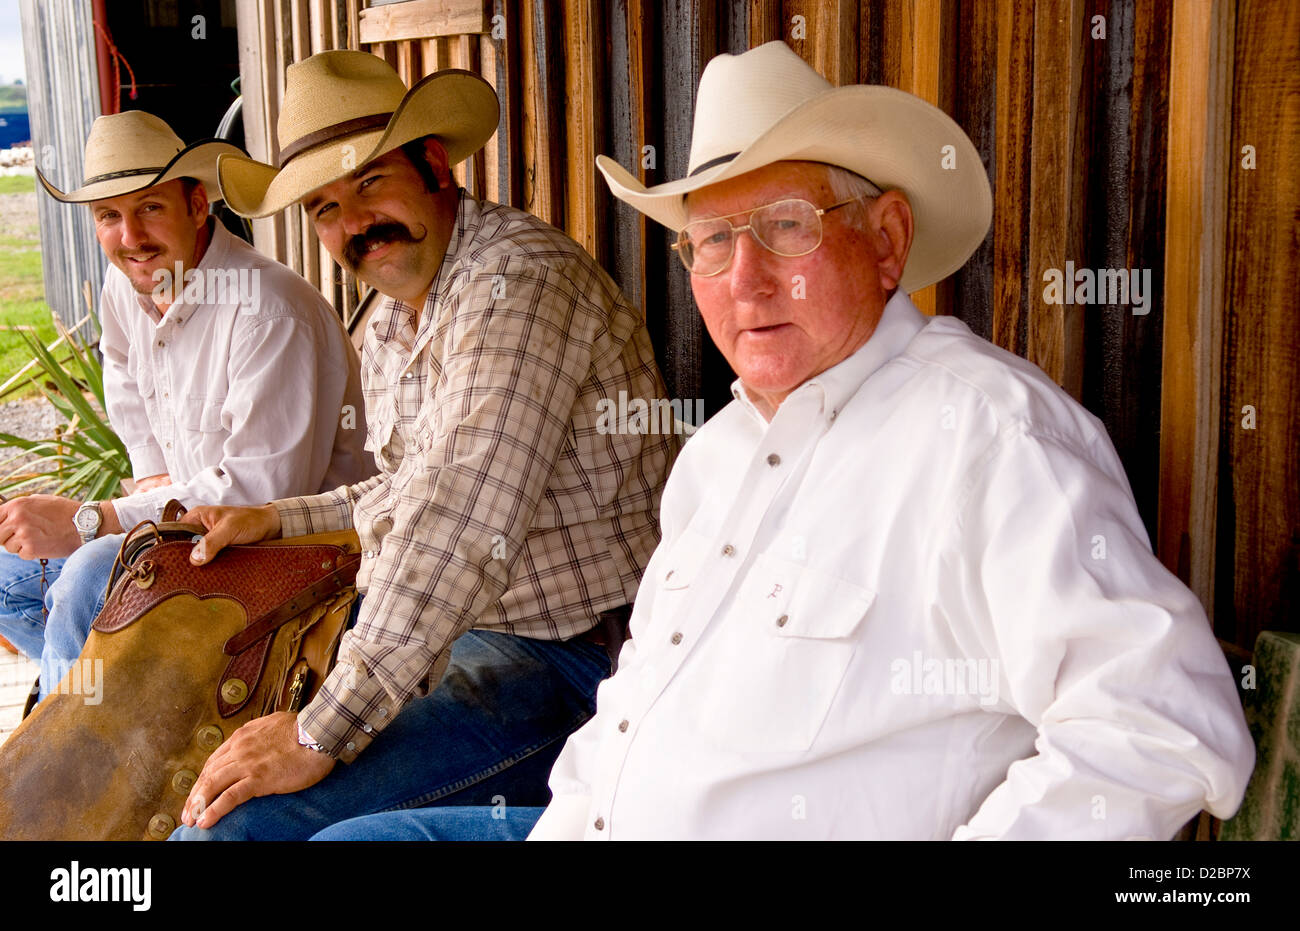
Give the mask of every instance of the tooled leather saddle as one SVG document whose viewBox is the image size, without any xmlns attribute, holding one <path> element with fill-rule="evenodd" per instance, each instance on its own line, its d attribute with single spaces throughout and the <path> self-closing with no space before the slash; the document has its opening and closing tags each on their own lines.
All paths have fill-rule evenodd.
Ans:
<svg viewBox="0 0 1300 931">
<path fill-rule="evenodd" d="M 77 662 L 0 748 L 0 839 L 133 840 L 166 838 L 178 822 L 181 808 L 207 757 L 245 721 L 278 710 L 297 710 L 313 696 L 331 667 L 356 594 L 353 587 L 360 558 L 356 533 L 347 531 L 225 547 L 208 566 L 194 567 L 188 557 L 204 528 L 166 520 L 137 526 L 124 541 L 110 579 L 107 598 Z"/>
</svg>

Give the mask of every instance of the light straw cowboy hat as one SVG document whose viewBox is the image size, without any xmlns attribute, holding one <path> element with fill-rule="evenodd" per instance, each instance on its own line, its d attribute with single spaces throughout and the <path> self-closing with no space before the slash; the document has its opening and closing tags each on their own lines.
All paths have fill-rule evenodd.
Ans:
<svg viewBox="0 0 1300 931">
<path fill-rule="evenodd" d="M 392 67 L 376 56 L 365 52 L 341 50 L 319 53 L 289 67 L 277 127 L 280 156 L 279 168 L 245 157 L 228 156 L 221 159 L 219 169 L 222 191 L 230 208 L 245 217 L 264 217 L 284 209 L 315 189 L 349 174 L 373 159 L 404 144 L 427 135 L 435 135 L 446 149 L 449 166 L 457 164 L 481 149 L 498 127 L 499 103 L 488 82 L 471 72 L 455 69 L 442 70 L 417 82 L 409 91 Z"/>
<path fill-rule="evenodd" d="M 234 145 L 217 140 L 205 140 L 187 146 L 162 119 L 143 111 L 133 110 L 99 117 L 93 123 L 84 151 L 82 187 L 68 192 L 57 189 L 38 169 L 37 174 L 46 191 L 57 200 L 68 203 L 83 203 L 120 196 L 184 177 L 191 177 L 203 182 L 210 202 L 219 199 L 216 168 L 218 157 L 223 154 L 243 155 L 243 150 Z"/>
<path fill-rule="evenodd" d="M 648 188 L 606 155 L 596 160 L 615 196 L 676 232 L 687 223 L 686 194 L 781 160 L 807 160 L 841 166 L 869 180 L 882 190 L 900 189 L 908 196 L 914 217 L 914 238 L 900 285 L 910 293 L 944 278 L 961 267 L 984 238 L 991 222 L 992 200 L 989 182 L 978 152 L 961 128 L 941 110 L 906 92 L 883 86 L 854 85 L 834 88 L 782 42 L 774 41 L 739 55 L 720 54 L 706 65 L 698 89 L 687 177 Z"/>
</svg>

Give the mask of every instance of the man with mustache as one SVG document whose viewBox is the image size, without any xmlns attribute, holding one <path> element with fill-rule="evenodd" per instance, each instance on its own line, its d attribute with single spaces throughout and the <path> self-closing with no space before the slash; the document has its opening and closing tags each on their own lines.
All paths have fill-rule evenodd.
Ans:
<svg viewBox="0 0 1300 931">
<path fill-rule="evenodd" d="M 325 52 L 289 67 L 279 125 L 280 167 L 227 155 L 220 163 L 222 191 L 237 213 L 262 217 L 299 202 L 328 250 L 386 296 L 365 333 L 362 370 L 370 437 L 382 474 L 323 495 L 276 501 L 262 508 L 195 508 L 185 516 L 209 528 L 196 563 L 205 563 L 225 544 L 354 527 L 362 544 L 360 619 L 342 640 L 337 666 L 302 712 L 271 714 L 241 727 L 207 759 L 174 839 L 304 839 L 330 823 L 371 812 L 431 805 L 496 804 L 505 817 L 513 807 L 545 802 L 547 772 L 566 737 L 593 713 L 595 688 L 609 673 L 644 566 L 658 541 L 658 500 L 675 447 L 674 428 L 610 431 L 601 422 L 601 402 L 613 397 L 662 398 L 665 393 L 643 320 L 601 268 L 571 238 L 523 211 L 478 200 L 455 185 L 450 169 L 482 147 L 498 126 L 498 103 L 490 85 L 466 71 L 440 71 L 409 89 L 382 59 L 356 51 Z"/>
<path fill-rule="evenodd" d="M 217 156 L 241 152 L 233 145 L 211 140 L 186 147 L 164 121 L 140 110 L 96 119 L 86 145 L 84 185 L 66 194 L 41 175 L 43 187 L 60 202 L 89 204 L 97 237 L 110 262 L 100 302 L 106 412 L 130 456 L 137 491 L 125 499 L 83 503 L 52 495 L 29 495 L 0 505 L 0 593 L 4 594 L 0 633 L 42 664 L 41 691 L 50 691 L 77 655 L 104 600 L 106 583 L 124 531 L 145 520 L 157 520 L 166 501 L 252 503 L 296 493 L 311 493 L 370 475 L 374 467 L 363 447 L 364 430 L 358 361 L 336 314 L 308 282 L 236 238 L 209 214 L 209 192 L 215 193 Z"/>
</svg>

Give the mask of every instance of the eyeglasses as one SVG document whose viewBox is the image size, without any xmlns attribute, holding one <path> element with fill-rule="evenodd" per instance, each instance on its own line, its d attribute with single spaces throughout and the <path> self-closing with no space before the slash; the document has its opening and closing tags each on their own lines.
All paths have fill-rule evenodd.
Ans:
<svg viewBox="0 0 1300 931">
<path fill-rule="evenodd" d="M 734 252 L 737 235 L 748 229 L 757 243 L 779 256 L 796 257 L 811 253 L 819 247 L 823 237 L 822 216 L 870 195 L 865 194 L 819 209 L 804 199 L 788 199 L 729 215 L 698 220 L 688 224 L 679 232 L 677 240 L 672 246 L 688 271 L 695 275 L 709 277 L 720 274 L 730 265 Z M 739 226 L 732 224 L 728 218 L 750 214 L 750 223 Z"/>
</svg>

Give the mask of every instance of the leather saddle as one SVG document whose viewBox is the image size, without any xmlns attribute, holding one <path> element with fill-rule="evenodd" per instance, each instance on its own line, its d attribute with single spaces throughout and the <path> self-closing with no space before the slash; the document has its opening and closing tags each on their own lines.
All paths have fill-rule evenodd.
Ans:
<svg viewBox="0 0 1300 931">
<path fill-rule="evenodd" d="M 356 597 L 354 583 L 360 558 L 357 536 L 347 531 L 228 546 L 207 566 L 193 567 L 188 554 L 204 532 L 201 526 L 166 521 L 140 524 L 125 538 L 110 579 L 107 597 L 79 658 L 0 749 L 0 839 L 64 840 L 165 839 L 177 825 L 181 808 L 207 757 L 244 722 L 274 711 L 299 709 L 313 696 L 328 673 Z"/>
</svg>

